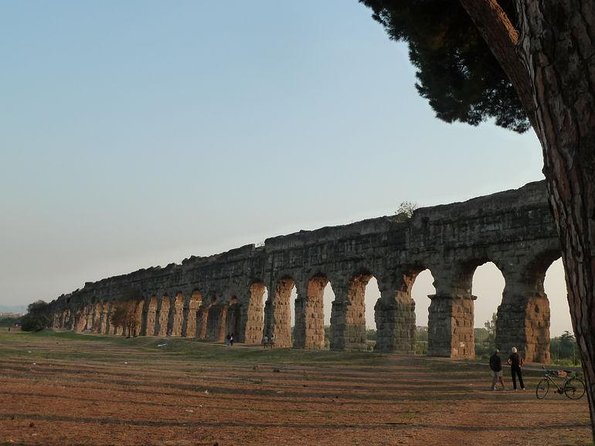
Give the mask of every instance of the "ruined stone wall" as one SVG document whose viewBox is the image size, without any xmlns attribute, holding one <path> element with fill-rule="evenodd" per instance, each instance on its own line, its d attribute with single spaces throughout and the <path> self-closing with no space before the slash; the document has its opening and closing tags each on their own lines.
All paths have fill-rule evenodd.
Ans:
<svg viewBox="0 0 595 446">
<path fill-rule="evenodd" d="M 178 264 L 146 269 L 88 284 L 82 289 L 60 297 L 51 303 L 56 327 L 109 332 L 109 303 L 134 297 L 144 302 L 140 334 L 197 337 L 201 339 L 222 340 L 231 330 L 238 341 L 258 344 L 266 334 L 278 346 L 316 349 L 324 346 L 322 295 L 325 286 L 331 285 L 336 297 L 332 307 L 330 344 L 333 349 L 366 349 L 364 312 L 374 311 L 378 329 L 377 350 L 410 353 L 414 350 L 415 304 L 411 297 L 411 287 L 418 272 L 429 268 L 435 279 L 436 295 L 432 296 L 429 320 L 429 354 L 462 358 L 474 357 L 474 298 L 471 287 L 473 272 L 480 265 L 491 260 L 499 267 L 507 282 L 498 314 L 497 339 L 504 349 L 514 345 L 525 351 L 528 360 L 548 360 L 549 334 L 549 311 L 543 287 L 543 277 L 550 263 L 561 255 L 543 184 L 538 182 L 521 188 L 463 202 L 419 209 L 404 223 L 385 217 L 267 239 L 262 247 L 251 245 L 205 258 L 192 257 Z M 363 296 L 365 285 L 372 276 L 377 279 L 382 296 L 373 308 L 365 308 Z M 294 331 L 290 328 L 289 299 L 294 286 L 297 293 Z M 80 322 L 81 318 L 89 319 L 91 312 L 95 315 L 93 324 Z"/>
</svg>

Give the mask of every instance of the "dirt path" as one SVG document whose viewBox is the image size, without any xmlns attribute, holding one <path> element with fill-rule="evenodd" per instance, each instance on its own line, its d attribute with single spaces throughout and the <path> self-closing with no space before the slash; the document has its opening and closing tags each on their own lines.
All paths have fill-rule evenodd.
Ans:
<svg viewBox="0 0 595 446">
<path fill-rule="evenodd" d="M 273 445 L 543 445 L 588 445 L 591 441 L 587 399 L 576 402 L 555 394 L 539 402 L 533 392 L 488 391 L 489 376 L 481 365 L 415 357 L 360 355 L 351 362 L 343 356 L 321 353 L 314 356 L 294 351 L 274 352 L 243 348 L 233 350 L 184 340 L 184 351 L 175 350 L 176 341 L 169 340 L 167 348 L 156 347 L 159 340 L 128 345 L 108 339 L 64 339 L 59 336 L 0 335 L 0 444 L 53 445 Z M 529 388 L 535 387 L 536 375 L 527 378 Z"/>
</svg>

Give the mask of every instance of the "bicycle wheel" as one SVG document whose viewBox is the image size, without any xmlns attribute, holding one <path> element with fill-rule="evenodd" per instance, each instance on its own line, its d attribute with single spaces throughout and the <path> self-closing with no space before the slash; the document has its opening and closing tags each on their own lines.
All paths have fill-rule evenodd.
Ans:
<svg viewBox="0 0 595 446">
<path fill-rule="evenodd" d="M 549 384 L 548 380 L 544 378 L 537 384 L 536 391 L 536 397 L 539 399 L 544 399 L 547 394 L 549 390 Z"/>
<path fill-rule="evenodd" d="M 573 378 L 566 381 L 563 389 L 566 396 L 571 399 L 580 399 L 584 395 L 585 391 L 585 385 L 583 381 L 579 378 Z"/>
</svg>

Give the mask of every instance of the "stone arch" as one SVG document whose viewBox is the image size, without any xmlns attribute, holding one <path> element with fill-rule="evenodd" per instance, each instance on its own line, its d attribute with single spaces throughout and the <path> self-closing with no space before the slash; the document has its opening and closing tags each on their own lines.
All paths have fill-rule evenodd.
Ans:
<svg viewBox="0 0 595 446">
<path fill-rule="evenodd" d="M 550 266 L 557 260 L 561 258 L 561 254 L 559 249 L 547 249 L 536 254 L 532 260 L 528 262 L 523 274 L 527 283 L 527 286 L 531 288 L 534 293 L 538 295 L 545 295 L 544 282 L 546 273 Z"/>
<path fill-rule="evenodd" d="M 551 362 L 550 347 L 550 309 L 549 302 L 544 289 L 544 283 L 546 271 L 555 260 L 561 256 L 558 248 L 546 248 L 537 253 L 528 260 L 524 259 L 516 262 L 510 270 L 505 272 L 506 284 L 502 303 L 498 309 L 498 316 L 496 330 L 496 341 L 503 350 L 508 351 L 515 345 L 527 361 L 547 363 Z"/>
<path fill-rule="evenodd" d="M 184 332 L 184 336 L 194 338 L 198 336 L 197 331 L 197 316 L 198 310 L 202 302 L 202 294 L 196 289 L 192 291 L 192 292 L 190 297 L 188 301 L 188 311 L 186 319 L 186 327 Z"/>
<path fill-rule="evenodd" d="M 227 313 L 225 323 L 225 331 L 226 335 L 232 335 L 235 341 L 239 341 L 240 328 L 241 322 L 241 305 L 239 299 L 234 293 L 229 299 L 227 306 Z"/>
<path fill-rule="evenodd" d="M 157 315 L 158 303 L 158 299 L 156 295 L 152 295 L 149 299 L 148 304 L 146 315 L 146 336 L 153 336 L 159 333 L 154 332 L 156 331 Z"/>
<path fill-rule="evenodd" d="M 118 333 L 118 329 L 113 322 L 113 317 L 116 310 L 116 304 L 114 301 L 110 301 L 109 303 L 108 318 L 108 334 L 113 335 L 117 335 Z"/>
<path fill-rule="evenodd" d="M 245 334 L 244 343 L 253 345 L 262 343 L 264 329 L 264 300 L 267 289 L 263 280 L 254 279 L 250 285 L 248 302 L 245 319 L 246 323 L 244 332 Z"/>
<path fill-rule="evenodd" d="M 504 274 L 503 263 L 497 258 L 493 258 L 482 252 L 469 255 L 461 254 L 462 260 L 457 261 L 456 257 L 445 263 L 431 265 L 436 291 L 435 295 L 430 296 L 431 301 L 428 322 L 428 354 L 435 356 L 445 356 L 457 359 L 470 359 L 475 358 L 474 313 L 474 302 L 476 298 L 472 293 L 473 276 L 477 267 L 491 260 Z"/>
<path fill-rule="evenodd" d="M 168 333 L 168 327 L 170 307 L 170 298 L 168 294 L 164 294 L 159 302 L 158 310 L 157 323 L 155 334 L 158 336 L 166 336 Z"/>
<path fill-rule="evenodd" d="M 216 295 L 210 298 L 204 299 L 198 309 L 197 314 L 197 326 L 196 331 L 198 339 L 204 340 L 208 339 L 208 325 L 209 315 L 210 309 L 213 303 L 216 302 Z"/>
<path fill-rule="evenodd" d="M 491 263 L 503 274 L 504 269 L 503 264 L 498 258 L 493 258 L 483 254 L 482 256 L 472 257 L 454 264 L 454 276 L 451 285 L 456 295 L 469 297 L 475 300 L 476 296 L 473 296 L 473 279 L 477 268 L 486 264 Z"/>
<path fill-rule="evenodd" d="M 349 350 L 367 350 L 366 315 L 366 293 L 368 285 L 371 279 L 378 277 L 368 270 L 363 270 L 354 274 L 349 282 L 347 298 L 348 304 L 346 315 L 346 322 L 348 327 L 347 334 L 347 342 Z"/>
<path fill-rule="evenodd" d="M 226 330 L 227 305 L 220 296 L 214 295 L 212 298 L 206 314 L 206 329 L 207 331 L 206 338 L 211 340 L 220 342 L 224 341 L 226 335 L 225 328 Z"/>
<path fill-rule="evenodd" d="M 381 295 L 374 306 L 377 331 L 377 339 L 374 347 L 375 351 L 386 352 L 396 352 L 412 354 L 415 350 L 416 318 L 415 310 L 416 304 L 411 295 L 413 285 L 419 273 L 427 268 L 419 265 L 407 265 L 385 274 L 378 279 L 378 284 Z"/>
<path fill-rule="evenodd" d="M 184 304 L 184 297 L 181 292 L 177 292 L 173 300 L 173 304 L 170 309 L 171 315 L 171 329 L 168 334 L 175 337 L 180 337 L 182 333 L 182 328 L 184 317 L 183 318 Z"/>
<path fill-rule="evenodd" d="M 80 308 L 75 314 L 74 321 L 74 331 L 77 332 L 82 332 L 84 331 L 86 326 L 87 320 L 88 307 L 84 307 Z"/>
<path fill-rule="evenodd" d="M 292 347 L 291 318 L 291 306 L 290 302 L 292 291 L 296 283 L 290 275 L 286 275 L 277 280 L 273 291 L 269 296 L 265 311 L 265 322 L 266 330 L 276 347 Z"/>
<path fill-rule="evenodd" d="M 365 294 L 366 286 L 371 278 L 374 276 L 370 270 L 362 268 L 345 280 L 338 281 L 334 279 L 333 284 L 336 298 L 332 305 L 331 320 L 331 337 L 330 348 L 333 350 L 367 350 L 366 333 L 365 310 Z"/>
</svg>

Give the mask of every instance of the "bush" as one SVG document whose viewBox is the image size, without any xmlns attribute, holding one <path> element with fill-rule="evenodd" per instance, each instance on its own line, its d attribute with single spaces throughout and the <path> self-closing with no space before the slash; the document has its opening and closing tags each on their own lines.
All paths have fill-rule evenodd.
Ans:
<svg viewBox="0 0 595 446">
<path fill-rule="evenodd" d="M 564 364 L 569 365 L 578 365 L 580 357 L 577 344 L 573 334 L 566 330 L 561 336 L 551 339 L 550 348 L 551 356 L 554 363 L 562 365 Z"/>
<path fill-rule="evenodd" d="M 48 327 L 50 323 L 50 318 L 44 314 L 29 313 L 22 317 L 21 322 L 21 329 L 24 331 L 39 331 L 44 329 Z"/>
<path fill-rule="evenodd" d="M 50 326 L 51 321 L 49 315 L 49 306 L 46 302 L 39 300 L 29 305 L 27 314 L 21 318 L 21 329 L 24 331 L 39 331 Z"/>
</svg>

